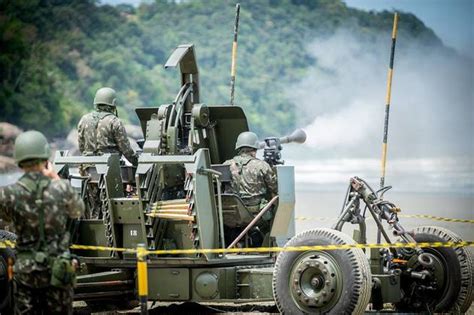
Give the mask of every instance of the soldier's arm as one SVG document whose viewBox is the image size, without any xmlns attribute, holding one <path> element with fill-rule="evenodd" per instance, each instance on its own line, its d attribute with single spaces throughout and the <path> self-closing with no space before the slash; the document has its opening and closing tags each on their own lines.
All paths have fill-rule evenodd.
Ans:
<svg viewBox="0 0 474 315">
<path fill-rule="evenodd" d="M 272 197 L 278 194 L 277 181 L 277 179 L 276 174 L 274 170 L 270 165 L 265 162 L 265 166 L 263 168 L 263 177 L 267 188 L 268 194 Z"/>
<path fill-rule="evenodd" d="M 8 187 L 0 187 L 0 219 L 3 219 L 4 221 L 11 222 L 13 217 L 14 199 L 14 195 L 10 186 L 6 186 Z"/>
<path fill-rule="evenodd" d="M 120 151 L 127 159 L 130 162 L 134 165 L 138 165 L 138 156 L 131 147 L 130 143 L 127 136 L 126 131 L 122 123 L 119 119 L 114 119 L 113 124 L 114 138 L 117 145 Z"/>
<path fill-rule="evenodd" d="M 81 153 L 82 154 L 84 152 L 85 148 L 84 132 L 83 119 L 81 119 L 78 125 L 78 140 L 79 150 Z"/>
<path fill-rule="evenodd" d="M 84 211 L 84 204 L 82 200 L 79 196 L 74 190 L 68 181 L 64 180 L 58 180 L 59 184 L 61 187 L 62 193 L 66 206 L 66 210 L 68 215 L 71 219 L 75 219 L 79 218 L 83 215 Z"/>
</svg>

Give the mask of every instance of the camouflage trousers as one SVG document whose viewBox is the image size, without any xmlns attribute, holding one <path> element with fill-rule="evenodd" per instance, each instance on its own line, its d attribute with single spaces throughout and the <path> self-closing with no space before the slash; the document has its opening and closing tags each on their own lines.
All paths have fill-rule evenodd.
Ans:
<svg viewBox="0 0 474 315">
<path fill-rule="evenodd" d="M 73 291 L 72 287 L 59 288 L 48 285 L 49 286 L 35 286 L 36 283 L 44 283 L 47 278 L 48 283 L 51 276 L 50 270 L 39 272 L 36 271 L 29 274 L 15 274 L 14 279 L 14 303 L 15 315 L 24 314 L 36 314 L 40 315 L 53 314 L 72 314 Z"/>
</svg>

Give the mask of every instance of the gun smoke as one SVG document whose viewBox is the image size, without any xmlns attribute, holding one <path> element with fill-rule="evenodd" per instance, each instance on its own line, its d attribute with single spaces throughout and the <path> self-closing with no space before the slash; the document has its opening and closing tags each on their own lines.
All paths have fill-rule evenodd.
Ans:
<svg viewBox="0 0 474 315">
<path fill-rule="evenodd" d="M 452 186 L 454 190 L 473 191 L 474 116 L 473 107 L 474 94 L 473 73 L 473 60 L 441 46 L 430 47 L 422 46 L 415 38 L 398 37 L 393 80 L 388 145 L 388 174 L 396 177 L 398 171 L 411 178 L 410 182 L 422 186 L 426 178 L 417 175 L 423 174 L 439 182 L 431 186 L 434 190 Z M 362 42 L 348 31 L 340 29 L 331 37 L 315 39 L 307 48 L 315 60 L 315 64 L 304 79 L 289 88 L 288 94 L 292 101 L 299 105 L 300 126 L 304 126 L 308 136 L 305 149 L 314 157 L 327 161 L 317 166 L 324 169 L 324 163 L 335 163 L 354 171 L 354 165 L 371 165 L 367 168 L 373 177 L 379 172 L 390 42 L 390 34 Z M 347 163 L 348 159 L 362 161 L 359 163 Z M 400 177 L 394 182 L 407 182 Z M 396 169 L 390 169 L 390 165 L 394 165 Z"/>
</svg>

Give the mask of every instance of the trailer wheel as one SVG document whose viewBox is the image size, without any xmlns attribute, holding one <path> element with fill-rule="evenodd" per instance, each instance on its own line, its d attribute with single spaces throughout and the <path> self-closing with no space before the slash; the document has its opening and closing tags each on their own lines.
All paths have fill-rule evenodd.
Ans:
<svg viewBox="0 0 474 315">
<path fill-rule="evenodd" d="M 413 278 L 406 275 L 401 278 L 402 301 L 395 305 L 397 310 L 403 311 L 414 312 L 427 310 L 437 312 L 445 312 L 466 313 L 473 301 L 473 275 L 474 259 L 471 247 L 458 247 L 456 248 L 425 248 L 424 251 L 433 262 L 431 266 L 423 266 L 418 260 L 418 255 L 412 250 L 407 250 L 401 251 L 405 256 L 408 261 L 407 267 L 419 272 L 426 270 L 430 271 L 433 276 L 425 280 Z M 461 241 L 461 238 L 450 230 L 438 227 L 430 226 L 422 226 L 414 230 L 414 237 L 417 242 L 456 242 Z"/>
<path fill-rule="evenodd" d="M 0 313 L 8 313 L 11 311 L 12 291 L 12 287 L 10 282 L 8 278 L 8 258 L 14 259 L 15 255 L 12 248 L 1 248 L 0 251 Z M 7 241 L 15 241 L 17 236 L 13 233 L 4 230 L 0 230 L 0 242 Z"/>
<path fill-rule="evenodd" d="M 280 312 L 286 314 L 324 313 L 345 314 L 363 314 L 370 300 L 371 290 L 371 274 L 368 261 L 363 251 L 357 248 L 323 251 L 312 251 L 298 252 L 294 251 L 282 252 L 278 255 L 274 269 L 272 283 L 274 299 Z M 284 247 L 297 246 L 327 245 L 338 244 L 355 244 L 354 240 L 340 231 L 322 228 L 304 232 L 295 236 Z"/>
</svg>

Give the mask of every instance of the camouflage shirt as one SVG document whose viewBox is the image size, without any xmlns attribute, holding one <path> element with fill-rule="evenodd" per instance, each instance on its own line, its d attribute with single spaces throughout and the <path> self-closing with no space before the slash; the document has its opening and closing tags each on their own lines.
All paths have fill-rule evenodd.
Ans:
<svg viewBox="0 0 474 315">
<path fill-rule="evenodd" d="M 138 156 L 131 147 L 124 126 L 118 117 L 107 111 L 98 110 L 83 116 L 78 125 L 78 139 L 80 152 L 84 155 L 101 155 L 105 153 L 118 153 L 122 154 L 134 165 L 138 165 Z"/>
<path fill-rule="evenodd" d="M 0 218 L 13 223 L 17 236 L 16 247 L 19 252 L 27 252 L 32 250 L 36 250 L 40 239 L 39 212 L 36 200 L 36 188 L 32 192 L 31 187 L 40 187 L 40 183 L 46 183 L 42 196 L 42 200 L 44 215 L 44 222 L 45 240 L 47 249 L 41 249 L 52 255 L 56 255 L 68 250 L 69 246 L 70 236 L 67 230 L 68 219 L 80 218 L 84 210 L 84 206 L 82 201 L 67 181 L 61 180 L 50 180 L 45 176 L 38 172 L 30 172 L 23 175 L 16 184 L 4 187 L 0 187 Z M 16 271 L 28 272 L 35 269 L 35 262 L 22 261 L 20 254 L 15 267 Z"/>
<path fill-rule="evenodd" d="M 235 193 L 239 194 L 246 205 L 257 205 L 264 199 L 268 201 L 272 196 L 277 194 L 277 182 L 275 173 L 269 164 L 247 153 L 243 153 L 230 160 L 224 162 L 225 165 L 230 165 L 230 170 L 232 174 L 232 187 Z"/>
</svg>

